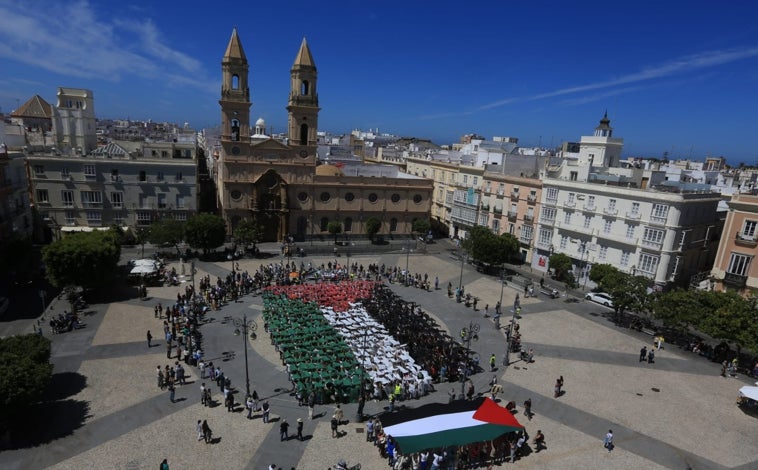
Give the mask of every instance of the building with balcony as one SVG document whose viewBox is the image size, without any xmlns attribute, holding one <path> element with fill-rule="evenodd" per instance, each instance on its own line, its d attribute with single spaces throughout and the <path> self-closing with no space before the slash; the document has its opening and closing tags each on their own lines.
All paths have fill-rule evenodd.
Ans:
<svg viewBox="0 0 758 470">
<path fill-rule="evenodd" d="M 290 236 L 299 241 L 315 237 L 329 237 L 328 226 L 331 221 L 340 221 L 344 235 L 366 236 L 366 220 L 375 216 L 382 222 L 379 234 L 404 236 L 411 235 L 413 222 L 419 218 L 428 219 L 432 192 L 432 180 L 401 172 L 396 165 L 368 165 L 352 159 L 330 155 L 328 165 L 318 157 L 319 136 L 317 131 L 319 111 L 317 68 L 307 42 L 303 39 L 290 72 L 290 93 L 287 107 L 288 127 L 286 135 L 279 139 L 265 134 L 265 129 L 250 132 L 250 91 L 248 85 L 248 62 L 236 29 L 232 33 L 222 60 L 221 129 L 218 148 L 214 149 L 211 174 L 215 175 L 219 207 L 230 235 L 243 219 L 255 219 L 264 230 L 263 241 L 280 241 Z"/>
<path fill-rule="evenodd" d="M 7 240 L 18 237 L 23 238 L 31 235 L 33 230 L 32 217 L 28 195 L 28 188 L 23 153 L 19 151 L 9 151 L 5 145 L 0 142 L 0 245 Z"/>
<path fill-rule="evenodd" d="M 716 257 L 711 274 L 714 289 L 720 291 L 734 290 L 745 296 L 755 293 L 758 288 L 758 263 L 753 262 L 758 250 L 758 196 L 754 195 L 739 194 L 734 196 L 727 202 L 728 210 Z"/>
<path fill-rule="evenodd" d="M 496 234 L 508 233 L 514 235 L 521 243 L 521 259 L 528 263 L 532 258 L 536 224 L 536 218 L 539 213 L 539 205 L 542 189 L 542 183 L 538 177 L 540 168 L 544 167 L 546 158 L 534 155 L 510 158 L 502 165 L 486 165 L 482 186 L 481 225 L 486 225 Z"/>
<path fill-rule="evenodd" d="M 39 216 L 54 238 L 66 232 L 106 229 L 112 225 L 127 227 L 146 226 L 162 218 L 185 220 L 197 211 L 197 146 L 194 141 L 141 143 L 127 142 L 112 142 L 86 155 L 72 155 L 45 148 L 27 148 L 26 158 L 31 198 Z"/>
</svg>

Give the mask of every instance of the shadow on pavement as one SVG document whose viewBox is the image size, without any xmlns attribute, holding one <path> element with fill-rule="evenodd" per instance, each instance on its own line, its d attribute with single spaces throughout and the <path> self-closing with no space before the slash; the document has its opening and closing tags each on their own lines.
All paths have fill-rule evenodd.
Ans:
<svg viewBox="0 0 758 470">
<path fill-rule="evenodd" d="M 25 410 L 23 416 L 14 420 L 10 431 L 0 442 L 0 450 L 11 450 L 36 447 L 70 435 L 76 430 L 82 427 L 89 416 L 89 403 L 84 401 L 70 400 L 47 402 L 34 405 Z"/>
<path fill-rule="evenodd" d="M 76 372 L 63 372 L 54 374 L 53 373 L 45 393 L 44 400 L 47 402 L 62 400 L 75 395 L 85 388 L 87 381 L 86 377 Z"/>
</svg>

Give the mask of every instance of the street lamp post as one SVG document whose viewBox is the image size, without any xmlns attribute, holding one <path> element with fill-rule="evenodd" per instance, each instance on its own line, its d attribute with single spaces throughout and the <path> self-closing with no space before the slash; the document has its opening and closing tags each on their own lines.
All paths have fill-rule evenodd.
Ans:
<svg viewBox="0 0 758 470">
<path fill-rule="evenodd" d="M 460 293 L 462 286 L 463 271 L 464 265 L 464 253 L 462 243 L 459 248 L 459 254 L 461 261 L 460 273 L 459 280 L 458 290 Z"/>
<path fill-rule="evenodd" d="M 405 276 L 405 280 L 404 282 L 405 286 L 409 286 L 409 256 L 411 251 L 412 251 L 410 247 L 410 240 L 408 240 L 406 244 L 406 257 Z"/>
<path fill-rule="evenodd" d="M 500 327 L 499 318 L 500 320 L 500 310 L 502 307 L 502 305 L 504 290 L 505 281 L 504 277 L 505 271 L 504 265 L 501 265 L 500 276 L 501 287 L 499 300 L 498 304 L 499 308 L 496 308 L 495 317 L 494 319 L 496 328 L 499 329 Z"/>
<path fill-rule="evenodd" d="M 232 318 L 232 322 L 235 328 L 234 333 L 236 335 L 242 334 L 244 345 L 245 368 L 246 384 L 246 396 L 250 396 L 249 370 L 248 363 L 248 351 L 247 353 L 248 346 L 247 339 L 249 334 L 250 338 L 254 340 L 257 338 L 256 332 L 257 328 L 257 323 L 252 319 L 248 320 L 245 312 L 242 319 L 238 317 Z"/>
<path fill-rule="evenodd" d="M 507 343 L 507 348 L 504 360 L 504 365 L 506 370 L 510 363 L 510 355 L 512 343 L 515 324 L 516 316 L 516 309 L 514 305 L 511 321 L 510 327 L 508 328 Z"/>
<path fill-rule="evenodd" d="M 471 340 L 478 341 L 478 333 L 480 329 L 480 325 L 476 322 L 470 321 L 469 326 L 461 329 L 460 334 L 462 342 L 466 345 L 466 362 L 464 367 L 461 388 L 461 395 L 465 397 L 465 384 L 468 378 L 468 373 Z"/>
</svg>

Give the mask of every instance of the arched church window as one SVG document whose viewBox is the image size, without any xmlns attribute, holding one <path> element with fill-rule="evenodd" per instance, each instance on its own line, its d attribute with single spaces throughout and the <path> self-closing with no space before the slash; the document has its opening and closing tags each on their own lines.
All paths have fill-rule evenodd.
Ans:
<svg viewBox="0 0 758 470">
<path fill-rule="evenodd" d="M 328 223 L 329 221 L 327 217 L 322 217 L 320 220 L 320 231 L 323 232 L 327 231 L 328 227 Z"/>
<path fill-rule="evenodd" d="M 234 141 L 239 141 L 240 135 L 240 122 L 237 118 L 231 120 L 231 140 Z"/>
<path fill-rule="evenodd" d="M 300 91 L 302 96 L 306 96 L 309 95 L 309 83 L 307 80 L 303 80 L 301 84 L 301 89 Z"/>
<path fill-rule="evenodd" d="M 392 218 L 390 221 L 390 225 L 389 230 L 390 232 L 394 232 L 398 230 L 397 229 L 398 222 L 397 218 Z"/>
<path fill-rule="evenodd" d="M 308 125 L 306 124 L 301 124 L 300 129 L 300 145 L 307 145 L 308 141 Z"/>
<path fill-rule="evenodd" d="M 235 74 L 233 75 L 232 76 L 232 89 L 234 90 L 238 90 L 240 85 L 239 84 L 239 76 Z"/>
<path fill-rule="evenodd" d="M 346 218 L 345 218 L 343 223 L 344 225 L 344 232 L 352 232 L 352 218 L 348 217 Z"/>
</svg>

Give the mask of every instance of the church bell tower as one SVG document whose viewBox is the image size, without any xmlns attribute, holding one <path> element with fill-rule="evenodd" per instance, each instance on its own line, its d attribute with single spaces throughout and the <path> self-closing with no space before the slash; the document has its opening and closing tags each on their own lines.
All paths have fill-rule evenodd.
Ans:
<svg viewBox="0 0 758 470">
<path fill-rule="evenodd" d="M 303 148 L 300 152 L 315 153 L 317 142 L 318 116 L 319 111 L 317 87 L 317 70 L 305 37 L 298 52 L 291 70 L 291 88 L 287 107 L 288 113 L 288 129 L 289 145 L 295 147 L 301 146 L 310 148 Z"/>
<path fill-rule="evenodd" d="M 222 84 L 220 104 L 222 113 L 221 120 L 222 127 L 221 138 L 226 153 L 236 155 L 247 151 L 250 140 L 250 130 L 249 117 L 251 104 L 248 83 L 248 63 L 235 27 L 222 60 Z"/>
</svg>

